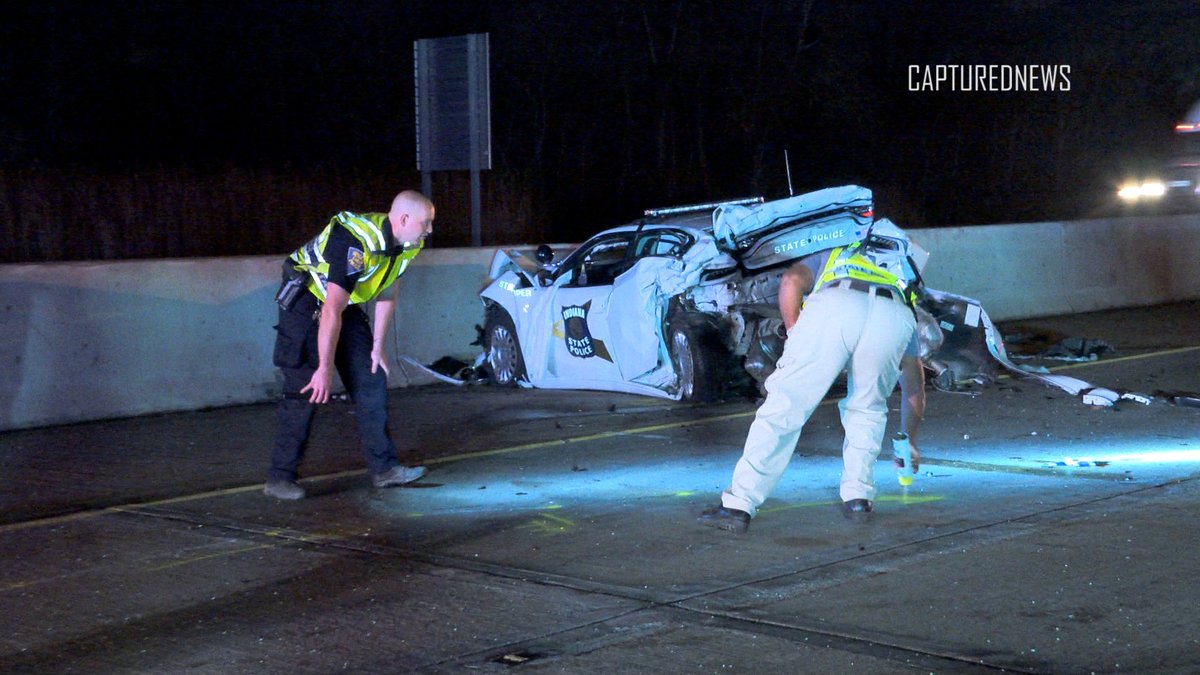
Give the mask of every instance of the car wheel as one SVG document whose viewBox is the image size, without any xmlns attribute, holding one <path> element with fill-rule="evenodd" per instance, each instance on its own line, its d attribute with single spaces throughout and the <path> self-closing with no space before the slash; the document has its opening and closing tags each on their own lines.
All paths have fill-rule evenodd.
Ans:
<svg viewBox="0 0 1200 675">
<path fill-rule="evenodd" d="M 525 367 L 514 324 L 508 313 L 498 306 L 492 306 L 487 310 L 485 322 L 484 337 L 485 356 L 484 367 L 490 381 L 493 385 L 509 387 L 516 385 L 518 380 L 525 377 Z"/>
<path fill-rule="evenodd" d="M 710 401 L 716 399 L 721 387 L 718 364 L 719 352 L 715 345 L 716 337 L 710 330 L 681 321 L 673 322 L 669 329 L 669 350 L 677 377 L 677 389 L 680 399 L 686 401 Z"/>
</svg>

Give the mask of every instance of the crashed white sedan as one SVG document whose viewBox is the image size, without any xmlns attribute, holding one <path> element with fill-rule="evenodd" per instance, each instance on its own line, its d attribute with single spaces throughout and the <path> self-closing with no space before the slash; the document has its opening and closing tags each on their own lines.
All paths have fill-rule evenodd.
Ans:
<svg viewBox="0 0 1200 675">
<path fill-rule="evenodd" d="M 681 400 L 710 400 L 724 392 L 751 391 L 773 371 L 785 339 L 777 303 L 780 277 L 792 261 L 818 251 L 859 242 L 898 254 L 890 257 L 919 274 L 930 255 L 888 220 L 873 220 L 871 190 L 846 185 L 769 202 L 755 199 L 648 210 L 638 221 L 597 234 L 558 261 L 547 245 L 532 251 L 498 251 L 492 262 L 489 283 L 480 295 L 485 307 L 481 361 L 488 378 L 495 385 L 619 391 Z M 1144 395 L 1117 393 L 1073 378 L 1030 371 L 1010 361 L 1000 334 L 977 300 L 922 287 L 916 313 L 921 354 L 937 388 L 954 390 L 960 382 L 990 382 L 1001 369 L 1057 387 L 1091 405 L 1109 405 L 1123 397 L 1147 403 Z"/>
<path fill-rule="evenodd" d="M 758 199 L 651 210 L 636 222 L 599 233 L 557 262 L 547 246 L 536 252 L 498 251 L 490 270 L 491 283 L 480 293 L 485 305 L 484 367 L 494 385 L 522 384 L 543 388 L 602 389 L 687 400 L 709 400 L 724 390 L 767 377 L 782 347 L 777 297 L 780 276 L 791 261 L 816 251 L 861 240 L 872 227 L 872 193 L 866 188 L 848 185 L 765 203 Z M 882 235 L 899 231 L 883 220 Z"/>
</svg>

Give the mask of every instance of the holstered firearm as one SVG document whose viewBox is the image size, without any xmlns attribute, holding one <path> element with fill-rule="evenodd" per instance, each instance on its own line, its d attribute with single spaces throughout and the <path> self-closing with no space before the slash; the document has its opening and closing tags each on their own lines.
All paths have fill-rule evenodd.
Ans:
<svg viewBox="0 0 1200 675">
<path fill-rule="evenodd" d="M 285 311 L 290 310 L 307 287 L 309 279 L 308 273 L 302 270 L 297 270 L 291 258 L 285 258 L 282 267 L 282 282 L 275 299 L 280 308 Z"/>
</svg>

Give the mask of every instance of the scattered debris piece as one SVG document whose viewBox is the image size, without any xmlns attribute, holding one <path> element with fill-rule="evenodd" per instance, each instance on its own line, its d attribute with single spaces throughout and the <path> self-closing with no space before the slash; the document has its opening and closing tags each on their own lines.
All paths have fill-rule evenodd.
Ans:
<svg viewBox="0 0 1200 675">
<path fill-rule="evenodd" d="M 431 364 L 426 365 L 409 356 L 401 356 L 400 359 L 440 381 L 458 386 L 483 382 L 486 376 L 481 367 L 483 354 L 481 354 L 472 364 L 447 356 L 443 356 Z"/>
<path fill-rule="evenodd" d="M 1107 461 L 1098 461 L 1087 458 L 1074 459 L 1070 457 L 1064 457 L 1064 459 L 1055 463 L 1055 466 L 1076 467 L 1103 467 L 1107 466 L 1111 463 Z"/>
<path fill-rule="evenodd" d="M 1101 387 L 1095 387 L 1080 392 L 1083 402 L 1088 405 L 1104 407 L 1111 407 L 1120 400 L 1131 400 L 1144 405 L 1150 405 L 1152 398 L 1145 395 L 1132 392 L 1119 393 L 1113 390 Z"/>
<path fill-rule="evenodd" d="M 1168 391 L 1159 390 L 1154 392 L 1154 396 L 1165 400 L 1177 406 L 1200 408 L 1200 392 Z"/>
<path fill-rule="evenodd" d="M 1096 387 L 1080 392 L 1084 404 L 1093 406 L 1112 407 L 1121 395 L 1110 389 L 1100 387 Z"/>
<path fill-rule="evenodd" d="M 1055 332 L 1024 329 L 1016 329 L 1003 336 L 1004 341 L 1010 348 L 1010 357 L 1019 359 L 1036 358 L 1070 361 L 1091 361 L 1116 352 L 1110 344 L 1100 339 L 1076 337 L 1069 337 Z"/>
<path fill-rule="evenodd" d="M 1015 356 L 1033 356 L 1063 341 L 1068 335 L 1063 333 L 1042 328 L 1017 325 L 1007 325 L 1003 339 Z"/>
<path fill-rule="evenodd" d="M 519 665 L 540 657 L 542 655 L 526 651 L 516 652 L 501 655 L 493 659 L 493 662 L 507 666 L 512 666 Z"/>
<path fill-rule="evenodd" d="M 1069 337 L 1039 354 L 1041 358 L 1072 361 L 1087 361 L 1094 360 L 1111 353 L 1116 352 L 1114 348 L 1103 340 L 1074 337 Z"/>
</svg>

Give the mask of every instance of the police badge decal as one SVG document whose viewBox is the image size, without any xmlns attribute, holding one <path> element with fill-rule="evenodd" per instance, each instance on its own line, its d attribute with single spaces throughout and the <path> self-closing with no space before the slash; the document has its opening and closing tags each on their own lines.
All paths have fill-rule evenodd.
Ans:
<svg viewBox="0 0 1200 675">
<path fill-rule="evenodd" d="M 351 274 L 361 272 L 365 269 L 364 251 L 354 247 L 349 247 L 347 257 L 347 272 Z"/>
<path fill-rule="evenodd" d="M 612 359 L 603 341 L 596 339 L 591 335 L 587 320 L 591 305 L 591 300 L 580 306 L 563 306 L 560 310 L 563 321 L 564 342 L 569 354 L 578 358 L 589 358 L 596 356 L 612 363 Z"/>
<path fill-rule="evenodd" d="M 590 308 L 591 300 L 581 306 L 564 306 L 561 310 L 564 323 L 565 342 L 568 352 L 573 356 L 580 358 L 589 358 L 596 355 L 593 340 L 587 324 L 587 314 Z"/>
</svg>

